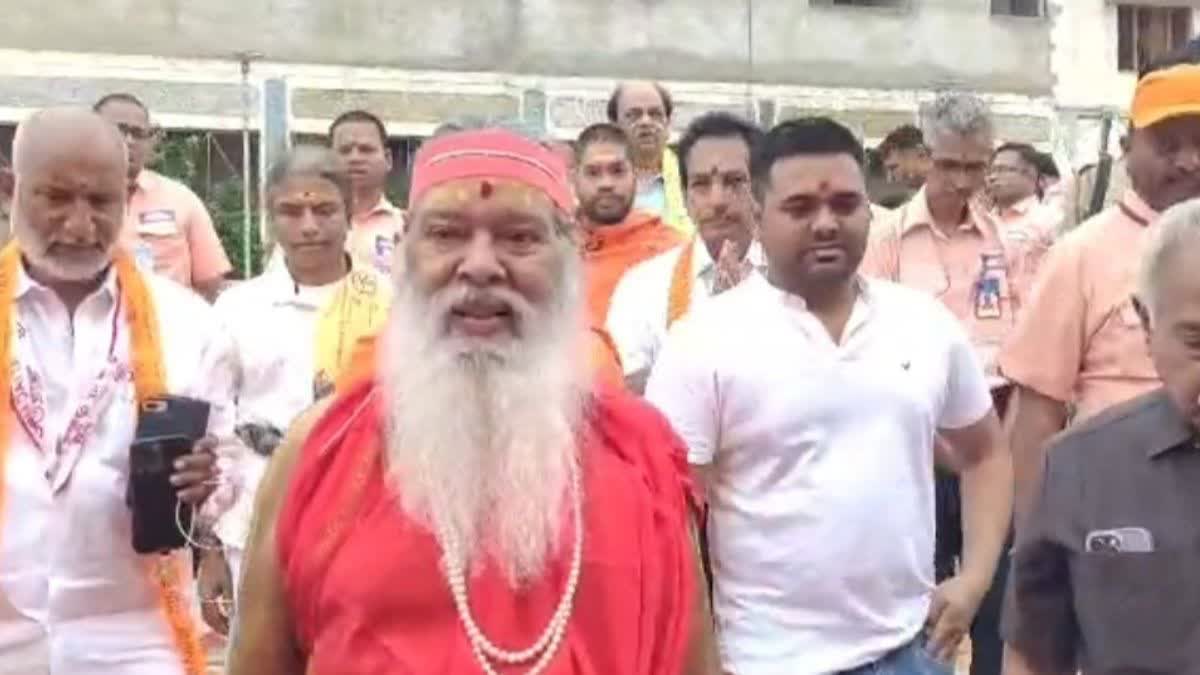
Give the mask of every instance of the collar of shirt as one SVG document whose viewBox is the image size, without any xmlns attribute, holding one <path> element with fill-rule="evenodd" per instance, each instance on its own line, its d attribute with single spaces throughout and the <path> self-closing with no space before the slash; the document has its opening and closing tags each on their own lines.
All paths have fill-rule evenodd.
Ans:
<svg viewBox="0 0 1200 675">
<path fill-rule="evenodd" d="M 137 192 L 146 193 L 151 192 L 156 186 L 159 181 L 159 175 L 155 172 L 149 169 L 143 169 L 136 178 L 131 188 L 129 196 L 131 197 Z"/>
<path fill-rule="evenodd" d="M 996 211 L 997 215 L 1003 219 L 1016 219 L 1024 217 L 1033 209 L 1042 203 L 1035 194 L 1023 199 L 1008 207 L 998 207 Z"/>
<path fill-rule="evenodd" d="M 15 291 L 15 298 L 19 300 L 27 296 L 53 294 L 51 289 L 30 277 L 24 266 L 22 264 Z M 100 294 L 106 301 L 115 301 L 118 291 L 115 269 L 111 265 L 106 272 L 101 286 L 83 301 L 86 302 Z"/>
<path fill-rule="evenodd" d="M 923 186 L 900 210 L 901 226 L 899 234 L 902 238 L 915 230 L 924 227 L 940 238 L 946 238 L 945 233 L 936 226 L 928 205 L 925 189 Z M 989 232 L 990 222 L 969 205 L 963 221 L 956 226 L 957 230 L 961 232 L 974 231 L 985 237 L 995 232 Z"/>
<path fill-rule="evenodd" d="M 385 195 L 381 195 L 380 199 L 370 210 L 363 214 L 351 217 L 352 227 L 360 227 L 368 224 L 378 217 L 383 217 L 391 219 L 402 220 L 404 216 L 404 212 L 389 201 Z"/>
<path fill-rule="evenodd" d="M 1165 389 L 1160 389 L 1154 396 L 1155 402 L 1142 413 L 1148 417 L 1144 423 L 1146 450 L 1148 455 L 1152 460 L 1176 449 L 1197 449 L 1196 431 L 1178 410 Z"/>
<path fill-rule="evenodd" d="M 850 316 L 842 332 L 841 345 L 845 345 L 854 334 L 864 327 L 873 315 L 873 294 L 871 288 L 871 280 L 858 274 L 854 281 L 856 293 L 855 303 Z M 787 311 L 820 323 L 815 314 L 810 311 L 804 298 L 772 285 L 765 274 L 754 274 L 749 282 L 761 292 L 773 296 L 776 302 Z M 822 324 L 821 333 L 828 340 L 832 342 L 832 338 Z"/>
<path fill-rule="evenodd" d="M 320 309 L 327 294 L 327 289 L 334 287 L 344 282 L 345 277 L 326 285 L 318 287 L 305 287 L 298 284 L 291 275 L 281 254 L 279 264 L 267 266 L 262 275 L 267 283 L 269 297 L 272 304 L 277 306 L 288 305 L 314 310 Z M 352 256 L 348 256 L 350 260 L 347 275 L 352 271 Z"/>
<path fill-rule="evenodd" d="M 1151 207 L 1131 187 L 1123 195 L 1118 205 L 1125 220 L 1143 227 L 1152 223 L 1161 215 Z"/>
</svg>

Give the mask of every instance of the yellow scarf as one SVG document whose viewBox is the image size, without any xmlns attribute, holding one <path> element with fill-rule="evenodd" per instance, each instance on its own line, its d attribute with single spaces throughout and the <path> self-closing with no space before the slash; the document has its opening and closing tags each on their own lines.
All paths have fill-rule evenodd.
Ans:
<svg viewBox="0 0 1200 675">
<path fill-rule="evenodd" d="M 166 392 L 166 380 L 156 312 L 150 292 L 133 259 L 126 253 L 118 252 L 113 262 L 121 295 L 121 305 L 130 334 L 131 363 L 137 404 Z M 156 590 L 176 648 L 187 675 L 204 675 L 205 658 L 184 588 L 189 578 L 187 557 L 182 552 L 151 557 L 151 581 Z M 16 292 L 21 272 L 21 254 L 14 241 L 0 251 L 0 516 L 4 507 L 4 478 L 8 451 L 12 442 L 14 414 L 12 410 L 11 373 L 14 315 L 16 304 Z"/>
<path fill-rule="evenodd" d="M 671 227 L 686 237 L 694 234 L 695 228 L 687 212 L 679 166 L 679 161 L 675 152 L 669 147 L 664 150 L 661 171 L 663 182 L 665 209 L 660 218 Z"/>
<path fill-rule="evenodd" d="M 332 387 L 352 362 L 359 342 L 376 334 L 386 321 L 391 300 L 391 287 L 382 276 L 367 270 L 365 264 L 360 263 L 364 269 L 354 269 L 345 277 L 336 293 L 319 313 L 316 333 L 315 354 L 315 390 L 322 391 Z"/>
</svg>

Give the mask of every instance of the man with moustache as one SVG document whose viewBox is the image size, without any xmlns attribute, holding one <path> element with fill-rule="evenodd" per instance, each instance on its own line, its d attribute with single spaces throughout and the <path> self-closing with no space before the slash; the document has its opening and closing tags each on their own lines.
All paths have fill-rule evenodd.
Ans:
<svg viewBox="0 0 1200 675">
<path fill-rule="evenodd" d="M 695 229 L 689 219 L 679 177 L 678 160 L 668 144 L 674 108 L 673 100 L 668 90 L 660 84 L 651 82 L 628 82 L 618 85 L 610 96 L 607 107 L 608 121 L 624 129 L 631 145 L 637 186 L 636 208 L 656 214 L 670 227 L 683 236 L 690 236 Z"/>
<path fill-rule="evenodd" d="M 125 93 L 114 93 L 102 97 L 92 109 L 114 125 L 124 137 L 128 156 L 128 201 L 122 238 L 135 255 L 140 265 L 195 290 L 211 302 L 226 285 L 225 277 L 232 269 L 208 212 L 202 201 L 186 185 L 146 168 L 154 156 L 160 130 L 151 124 L 149 109 L 135 96 Z"/>
<path fill-rule="evenodd" d="M 7 675 L 204 675 L 204 657 L 197 624 L 192 618 L 191 565 L 186 551 L 139 556 L 132 544 L 133 515 L 127 497 L 130 478 L 130 452 L 142 404 L 167 394 L 209 401 L 208 432 L 223 440 L 232 438 L 231 349 L 210 307 L 195 294 L 169 280 L 139 270 L 130 252 L 119 244 L 128 187 L 126 151 L 120 133 L 101 117 L 84 109 L 52 109 L 36 113 L 19 125 L 14 142 L 14 239 L 0 253 L 0 431 L 0 673 Z M 215 487 L 214 439 L 204 439 L 175 464 L 172 479 L 182 503 L 203 504 Z"/>
<path fill-rule="evenodd" d="M 1073 420 L 1079 421 L 1158 387 L 1160 382 L 1146 347 L 1134 300 L 1137 261 L 1156 226 L 1159 213 L 1180 202 L 1200 196 L 1200 68 L 1186 52 L 1144 76 L 1137 84 L 1130 110 L 1131 127 L 1126 158 L 1131 187 L 1118 202 L 1057 241 L 1047 258 L 1030 298 L 1000 356 L 1000 371 L 1016 385 L 1007 419 L 1015 462 L 1018 527 L 1021 513 L 1030 506 L 1043 464 L 1046 441 Z"/>
<path fill-rule="evenodd" d="M 549 148 L 507 131 L 494 129 L 445 135 L 425 143 L 415 159 L 410 227 L 401 243 L 392 313 L 368 375 L 296 423 L 263 484 L 242 588 L 243 611 L 233 650 L 232 675 L 326 673 L 532 672 L 559 675 L 591 673 L 652 675 L 716 673 L 692 519 L 695 504 L 686 477 L 682 447 L 660 415 L 632 396 L 596 384 L 578 355 L 583 309 L 581 263 L 569 213 L 574 206 L 564 164 Z"/>
<path fill-rule="evenodd" d="M 763 263 L 760 246 L 754 241 L 755 209 L 750 178 L 750 160 L 763 132 L 753 124 L 733 115 L 718 112 L 700 116 L 689 125 L 678 144 L 681 176 L 691 220 L 697 225 L 697 233 L 686 243 L 634 267 L 621 279 L 614 294 L 606 325 L 619 350 L 628 385 L 640 393 L 670 326 L 692 309 L 736 285 Z"/>
<path fill-rule="evenodd" d="M 331 125 L 329 131 L 329 144 L 341 161 L 352 182 L 353 194 L 350 235 L 347 241 L 348 248 L 354 256 L 386 275 L 390 270 L 396 244 L 403 231 L 404 213 L 388 200 L 385 192 L 388 176 L 392 168 L 392 158 L 385 126 L 380 118 L 366 110 L 352 110 L 339 115 Z"/>
<path fill-rule="evenodd" d="M 683 318 L 672 332 L 647 382 L 647 399 L 662 410 L 689 447 L 689 459 L 709 495 L 709 527 L 717 629 L 725 672 L 741 675 L 848 673 L 950 674 L 953 655 L 989 585 L 1007 531 L 1011 504 L 1011 467 L 983 373 L 963 328 L 943 305 L 923 292 L 856 274 L 867 243 L 870 216 L 863 171 L 863 148 L 848 129 L 827 118 L 807 118 L 782 123 L 764 137 L 752 162 L 753 184 L 761 207 L 760 236 L 768 268 Z M 966 545 L 960 574 L 935 586 L 933 565 L 934 533 L 933 440 L 940 433 L 971 491 L 965 500 Z"/>
<path fill-rule="evenodd" d="M 586 239 L 584 243 L 584 271 L 586 279 L 587 317 L 590 325 L 600 328 L 605 326 L 613 290 L 627 270 L 641 262 L 677 245 L 680 239 L 677 233 L 664 225 L 657 215 L 633 209 L 636 181 L 631 157 L 632 149 L 625 132 L 615 125 L 602 123 L 590 126 L 581 133 L 576 143 L 577 160 L 574 175 L 575 195 L 579 202 L 578 217 Z"/>
</svg>

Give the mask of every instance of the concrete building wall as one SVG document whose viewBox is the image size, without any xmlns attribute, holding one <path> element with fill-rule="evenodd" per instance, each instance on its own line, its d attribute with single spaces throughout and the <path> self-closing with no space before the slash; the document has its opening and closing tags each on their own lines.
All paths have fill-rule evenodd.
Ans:
<svg viewBox="0 0 1200 675">
<path fill-rule="evenodd" d="M 1053 95 L 1059 114 L 1059 146 L 1075 166 L 1096 161 L 1099 151 L 1102 112 L 1113 111 L 1123 116 L 1128 109 L 1136 83 L 1136 74 L 1118 70 L 1118 7 L 1114 0 L 1051 0 L 1051 65 L 1054 78 Z M 1193 26 L 1200 30 L 1200 3 L 1195 0 L 1132 0 L 1143 5 L 1176 6 L 1193 6 Z M 1119 142 L 1123 127 L 1119 123 L 1110 137 L 1110 152 L 1120 154 Z"/>
<path fill-rule="evenodd" d="M 897 8 L 834 7 L 826 0 L 444 0 L 433 2 L 390 0 L 59 0 L 5 0 L 4 20 L 0 21 L 0 45 L 13 49 L 150 55 L 221 60 L 240 50 L 258 50 L 273 62 L 368 66 L 415 70 L 487 71 L 562 77 L 653 77 L 667 80 L 732 82 L 755 81 L 770 84 L 895 89 L 919 89 L 949 85 L 1037 96 L 1051 94 L 1049 23 L 1044 20 L 990 16 L 988 0 L 897 0 Z M 62 5 L 61 11 L 48 10 L 47 5 Z"/>
</svg>

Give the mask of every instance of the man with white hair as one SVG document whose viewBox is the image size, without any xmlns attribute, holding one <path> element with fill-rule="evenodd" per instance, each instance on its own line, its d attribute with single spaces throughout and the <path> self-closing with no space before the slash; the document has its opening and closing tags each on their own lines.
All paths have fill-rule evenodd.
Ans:
<svg viewBox="0 0 1200 675">
<path fill-rule="evenodd" d="M 1144 326 L 1150 356 L 1162 386 L 1092 417 L 1051 442 L 1032 508 L 1018 533 L 1004 623 L 1008 652 L 1005 672 L 1009 675 L 1048 675 L 1081 671 L 1087 675 L 1200 672 L 1200 633 L 1196 629 L 1200 608 L 1200 581 L 1194 572 L 1200 562 L 1200 525 L 1195 517 L 1200 510 L 1200 457 L 1196 442 L 1200 418 L 1200 277 L 1194 273 L 1200 261 L 1200 200 L 1189 200 L 1164 212 L 1147 242 L 1134 306 Z"/>
<path fill-rule="evenodd" d="M 579 351 L 584 339 L 581 261 L 569 214 L 573 204 L 564 163 L 552 150 L 508 131 L 494 129 L 447 134 L 424 144 L 414 161 L 411 218 L 397 258 L 396 295 L 374 364 L 360 381 L 345 383 L 336 399 L 300 419 L 281 447 L 262 485 L 241 593 L 243 602 L 232 655 L 231 675 L 477 672 L 632 675 L 717 673 L 693 527 L 695 500 L 687 483 L 684 450 L 664 419 L 646 403 L 595 381 Z"/>
<path fill-rule="evenodd" d="M 1001 344 L 1015 325 L 1023 290 L 1048 247 L 1049 239 L 1018 227 L 1011 227 L 991 215 L 982 198 L 994 141 L 994 124 L 987 104 L 975 95 L 959 93 L 942 95 L 923 111 L 926 141 L 933 164 L 924 185 L 908 203 L 877 224 L 863 266 L 864 273 L 925 291 L 943 302 L 967 329 L 976 354 L 986 370 L 997 412 L 1003 414 L 1010 386 L 998 374 L 995 362 Z M 962 553 L 962 499 L 970 500 L 980 488 L 965 481 L 961 488 L 952 467 L 939 467 L 937 483 L 937 553 L 935 560 L 939 579 L 952 577 Z M 981 606 L 971 633 L 973 675 L 994 675 L 1000 672 L 1002 651 L 998 630 L 1000 602 L 1005 566 L 999 566 L 997 581 Z"/>
<path fill-rule="evenodd" d="M 90 110 L 54 109 L 36 113 L 20 125 L 14 144 L 14 241 L 0 251 L 0 526 L 0 673 L 7 675 L 202 675 L 205 661 L 191 613 L 190 560 L 184 553 L 138 555 L 131 542 L 134 515 L 127 501 L 131 448 L 142 409 L 164 395 L 186 396 L 211 403 L 207 432 L 219 437 L 232 435 L 228 342 L 207 304 L 187 289 L 138 269 L 131 254 L 118 245 L 125 209 L 127 158 L 119 132 Z M 213 490 L 215 441 L 210 436 L 175 463 L 172 480 L 183 503 L 202 504 Z"/>
</svg>

